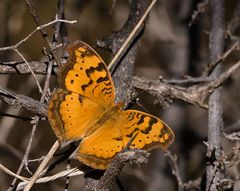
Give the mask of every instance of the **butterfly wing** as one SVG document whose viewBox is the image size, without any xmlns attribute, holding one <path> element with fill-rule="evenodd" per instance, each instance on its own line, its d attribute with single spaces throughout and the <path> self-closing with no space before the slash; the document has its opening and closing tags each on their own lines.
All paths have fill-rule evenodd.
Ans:
<svg viewBox="0 0 240 191">
<path fill-rule="evenodd" d="M 140 149 L 151 150 L 157 148 L 159 148 L 165 151 L 174 140 L 174 135 L 172 131 L 163 121 L 158 118 L 147 113 L 136 110 L 127 110 L 122 112 L 121 111 L 121 116 L 123 123 L 122 122 L 121 132 L 123 137 L 124 145 L 125 146 L 126 146 L 130 139 L 137 134 L 136 138 L 133 141 L 130 146 L 130 148 L 136 148 Z"/>
<path fill-rule="evenodd" d="M 60 88 L 55 91 L 49 103 L 48 110 L 48 118 L 55 133 L 61 143 L 82 139 L 82 140 L 74 154 L 74 156 L 85 164 L 98 169 L 106 169 L 112 158 L 126 146 L 131 138 L 137 135 L 129 147 L 149 150 L 156 148 L 166 149 L 174 141 L 174 135 L 170 128 L 159 119 L 146 113 L 134 110 L 120 111 L 120 106 L 114 104 L 115 92 L 113 82 L 105 64 L 101 58 L 93 49 L 83 42 L 78 41 L 68 47 L 69 55 L 68 61 L 61 71 L 59 76 Z"/>
<path fill-rule="evenodd" d="M 124 145 L 120 129 L 119 127 L 121 126 L 121 121 L 117 120 L 107 120 L 103 125 L 102 127 L 101 127 L 92 134 L 81 141 L 78 147 L 74 153 L 73 153 L 72 157 L 93 168 L 98 169 L 106 169 L 108 165 L 116 154 L 117 153 L 121 151 L 124 147 Z"/>
<path fill-rule="evenodd" d="M 65 90 L 60 88 L 56 90 L 53 94 L 48 106 L 48 119 L 59 141 L 62 143 L 70 141 L 78 140 L 84 137 L 90 130 L 91 126 L 94 122 L 96 120 L 96 116 L 100 115 L 101 109 L 98 104 L 97 104 L 87 97 L 76 93 Z"/>
<path fill-rule="evenodd" d="M 151 150 L 155 148 L 159 148 L 165 151 L 171 143 L 172 143 L 174 139 L 174 135 L 171 129 L 162 121 L 156 117 L 146 113 L 135 110 L 127 110 L 125 111 L 120 111 L 114 116 L 110 119 L 105 122 L 98 130 L 88 137 L 83 139 L 79 146 L 74 154 L 74 158 L 76 158 L 85 164 L 93 168 L 102 169 L 106 169 L 108 165 L 116 154 L 125 148 L 133 136 L 137 135 L 131 144 L 129 148 L 143 149 L 147 150 Z"/>
<path fill-rule="evenodd" d="M 83 95 L 89 98 L 103 106 L 107 106 L 114 103 L 115 96 L 115 92 L 114 85 L 108 70 L 104 62 L 100 56 L 88 45 L 81 41 L 77 41 L 66 48 L 68 49 L 69 57 L 67 62 L 64 66 L 60 73 L 59 77 L 60 85 L 61 87 L 73 92 Z"/>
<path fill-rule="evenodd" d="M 60 142 L 72 141 L 81 139 L 95 131 L 95 127 L 92 126 L 101 115 L 103 111 L 114 103 L 115 94 L 114 86 L 111 77 L 105 64 L 99 55 L 88 45 L 80 41 L 77 41 L 69 46 L 68 49 L 69 57 L 67 63 L 64 65 L 59 74 L 59 82 L 60 88 L 54 92 L 48 106 L 48 118 L 53 129 Z"/>
</svg>

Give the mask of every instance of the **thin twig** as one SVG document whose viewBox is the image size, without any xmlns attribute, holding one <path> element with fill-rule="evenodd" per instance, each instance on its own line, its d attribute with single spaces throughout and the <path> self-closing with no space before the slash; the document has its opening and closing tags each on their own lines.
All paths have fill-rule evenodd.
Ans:
<svg viewBox="0 0 240 191">
<path fill-rule="evenodd" d="M 28 68 L 30 71 L 37 85 L 39 92 L 40 93 L 42 93 L 42 89 L 39 82 L 38 81 L 34 72 L 31 67 L 28 63 L 26 59 L 24 57 L 18 50 L 19 49 L 14 49 L 14 50 L 22 59 L 26 64 L 28 67 Z"/>
<path fill-rule="evenodd" d="M 191 27 L 196 20 L 199 16 L 200 14 L 205 12 L 206 8 L 209 3 L 209 0 L 205 0 L 203 1 L 198 3 L 197 5 L 197 9 L 195 10 L 194 11 L 192 15 L 191 14 L 191 19 L 188 25 Z"/>
<path fill-rule="evenodd" d="M 38 178 L 36 181 L 36 183 L 44 183 L 53 181 L 60 178 L 66 177 L 70 177 L 82 175 L 85 173 L 79 170 L 77 169 L 79 168 L 73 168 L 71 169 L 62 171 L 58 173 L 51 176 L 41 177 L 43 178 Z M 22 181 L 24 182 L 20 182 L 17 187 L 16 190 L 22 190 L 28 183 L 28 181 Z"/>
<path fill-rule="evenodd" d="M 56 151 L 59 146 L 59 142 L 57 141 L 56 141 L 51 150 L 49 151 L 50 154 L 47 155 L 48 158 L 47 159 L 45 158 L 40 165 L 37 170 L 34 174 L 24 190 L 25 191 L 30 190 L 32 186 L 35 182 L 42 171 L 45 168 L 49 161 L 52 157 L 54 153 Z M 53 62 L 51 59 L 50 62 L 48 66 L 47 75 L 45 81 L 44 89 L 40 102 L 44 102 L 44 99 L 49 87 L 49 84 L 52 70 L 53 66 Z M 59 34 L 60 29 L 60 25 L 58 22 L 57 24 L 53 39 L 53 47 L 56 43 L 58 34 Z M 59 9 L 59 13 L 58 14 L 63 14 L 63 8 L 61 9 Z M 57 20 L 59 18 L 57 14 Z M 53 151 L 54 152 L 50 152 L 52 149 Z M 51 46 L 50 49 L 52 52 Z M 56 61 L 56 56 L 55 59 Z M 60 66 L 59 63 L 58 65 Z"/>
<path fill-rule="evenodd" d="M 52 147 L 40 165 L 34 174 L 31 178 L 24 190 L 25 191 L 29 191 L 33 185 L 36 181 L 39 176 L 50 160 L 55 152 L 58 148 L 59 147 L 59 143 L 57 140 L 53 145 Z"/>
<path fill-rule="evenodd" d="M 59 59 L 58 58 L 58 57 L 54 51 L 54 45 L 53 47 L 48 37 L 48 35 L 44 28 L 43 27 L 40 31 L 41 34 L 48 48 L 48 49 L 50 52 L 51 57 L 53 57 L 53 58 L 59 67 L 61 67 L 62 66 Z M 41 24 L 39 17 L 36 13 L 35 10 L 32 0 L 24 0 L 27 5 L 29 9 L 30 13 L 32 16 L 37 26 L 40 26 Z"/>
<path fill-rule="evenodd" d="M 31 147 L 32 143 L 39 120 L 40 119 L 39 116 L 35 116 L 35 119 L 32 130 L 28 145 L 24 156 L 25 164 L 26 167 L 27 165 L 26 161 L 27 162 Z M 47 76 L 46 77 L 44 87 L 40 101 L 40 103 L 43 103 L 47 94 L 48 91 L 50 78 L 53 65 L 53 63 L 51 60 L 48 66 Z M 34 182 L 41 172 L 40 170 L 40 172 L 37 170 L 29 182 L 29 190 L 34 183 Z M 43 160 L 39 167 L 40 168 L 42 164 L 45 165 L 46 165 L 48 161 Z M 49 161 L 52 157 L 52 154 L 49 158 Z M 56 143 L 52 146 L 54 147 Z M 23 163 L 19 166 L 21 167 L 21 166 Z M 51 151 L 50 149 L 49 153 Z M 55 151 L 52 153 L 53 154 Z M 19 169 L 21 169 L 20 167 Z"/>
<path fill-rule="evenodd" d="M 152 1 L 148 8 L 137 24 L 129 35 L 121 47 L 115 55 L 113 59 L 111 61 L 108 66 L 109 71 L 113 65 L 116 61 L 117 59 L 118 61 L 119 57 L 126 48 L 128 44 L 139 28 L 143 23 L 146 18 L 154 5 L 155 4 L 157 0 L 152 0 Z"/>
<path fill-rule="evenodd" d="M 37 27 L 29 34 L 24 38 L 14 45 L 9 46 L 5 47 L 0 47 L 0 51 L 13 50 L 18 48 L 21 44 L 25 43 L 28 39 L 32 37 L 32 35 L 36 33 L 36 32 L 41 30 L 42 29 L 52 25 L 58 22 L 68 23 L 69 24 L 73 24 L 77 22 L 76 20 L 71 21 L 59 19 L 57 17 L 55 20 L 51 21 L 50 22 Z"/>
<path fill-rule="evenodd" d="M 216 60 L 211 61 L 210 65 L 209 63 L 208 65 L 203 73 L 202 72 L 202 77 L 207 77 L 217 65 L 225 60 L 234 50 L 239 49 L 239 42 L 236 42 L 232 44 L 229 49 L 222 54 L 223 55 L 218 55 L 216 59 Z"/>
<path fill-rule="evenodd" d="M 200 187 L 201 179 L 197 179 L 193 181 L 189 181 L 185 183 L 183 181 L 181 177 L 181 175 L 177 162 L 177 156 L 172 154 L 170 151 L 166 150 L 165 153 L 165 157 L 166 155 L 169 159 L 169 162 L 172 168 L 172 173 L 176 178 L 178 185 L 178 191 L 186 190 L 200 190 Z"/>
<path fill-rule="evenodd" d="M 169 161 L 171 165 L 172 169 L 171 167 L 172 171 L 172 174 L 175 176 L 178 183 L 179 188 L 182 190 L 184 189 L 183 183 L 180 173 L 177 163 L 177 157 L 176 155 L 172 155 L 172 153 L 171 152 L 167 150 L 166 152 L 165 150 L 165 156 L 166 156 L 170 159 Z"/>
<path fill-rule="evenodd" d="M 28 158 L 31 148 L 32 143 L 39 120 L 39 116 L 35 116 L 36 121 L 35 119 L 33 126 L 30 138 L 22 161 L 18 169 L 17 174 L 21 174 L 20 173 L 25 163 L 25 166 L 28 170 L 28 164 L 27 162 Z M 48 66 L 48 69 L 46 78 L 43 91 L 42 90 L 42 95 L 40 101 L 40 103 L 44 103 L 44 101 L 48 91 L 50 78 L 53 65 L 52 57 L 50 56 L 49 55 L 50 62 Z M 53 51 L 53 47 L 52 47 L 45 31 L 44 28 L 41 28 L 39 29 L 49 49 L 51 54 L 56 62 L 57 62 L 59 67 L 61 66 L 60 63 L 55 54 Z M 32 3 L 31 0 L 25 0 L 25 1 L 29 8 L 29 10 L 34 19 L 35 23 L 36 21 L 37 26 L 40 26 L 40 21 L 36 13 Z M 11 190 L 14 186 L 16 181 L 16 179 L 14 179 L 11 185 Z M 33 184 L 34 184 L 34 178 L 33 176 L 33 181 L 30 182 Z M 29 187 L 30 189 L 32 185 L 29 182 Z M 57 17 L 56 20 L 59 20 Z"/>
<path fill-rule="evenodd" d="M 4 166 L 5 165 L 0 164 L 0 169 L 2 170 L 11 176 L 12 176 L 23 181 L 28 181 L 29 179 L 25 177 L 21 176 L 17 174 L 16 174 Z"/>
</svg>

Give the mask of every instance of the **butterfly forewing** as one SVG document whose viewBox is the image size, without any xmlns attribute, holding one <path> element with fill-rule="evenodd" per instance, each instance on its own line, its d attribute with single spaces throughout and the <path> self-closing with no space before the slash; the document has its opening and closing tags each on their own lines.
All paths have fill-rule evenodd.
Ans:
<svg viewBox="0 0 240 191">
<path fill-rule="evenodd" d="M 88 45 L 80 41 L 77 41 L 68 47 L 69 56 L 68 61 L 60 73 L 60 85 L 68 90 L 88 97 L 94 101 L 102 106 L 107 106 L 114 103 L 115 96 L 115 92 L 114 85 L 112 81 L 111 77 L 105 64 L 101 57 Z"/>
<path fill-rule="evenodd" d="M 48 107 L 48 118 L 51 125 L 60 142 L 66 142 L 71 141 L 78 140 L 84 137 L 90 131 L 89 127 L 96 121 L 97 117 L 102 111 L 98 104 L 97 104 L 87 97 L 76 93 L 61 89 L 57 89 L 53 94 Z"/>
</svg>

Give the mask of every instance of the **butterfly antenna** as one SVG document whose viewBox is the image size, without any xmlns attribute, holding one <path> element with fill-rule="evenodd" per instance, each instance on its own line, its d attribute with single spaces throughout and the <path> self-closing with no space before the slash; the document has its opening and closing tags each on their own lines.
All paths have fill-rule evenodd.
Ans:
<svg viewBox="0 0 240 191">
<path fill-rule="evenodd" d="M 143 106 L 140 102 L 140 99 L 138 97 L 136 100 L 136 104 L 140 107 L 146 112 L 149 112 L 147 108 Z"/>
<path fill-rule="evenodd" d="M 139 99 L 138 97 L 140 97 L 138 96 L 144 92 L 142 89 L 140 92 L 134 91 L 134 95 L 132 97 L 130 101 L 129 100 L 125 109 L 130 109 L 135 103 L 136 105 Z M 125 104 L 127 101 L 124 101 Z"/>
</svg>

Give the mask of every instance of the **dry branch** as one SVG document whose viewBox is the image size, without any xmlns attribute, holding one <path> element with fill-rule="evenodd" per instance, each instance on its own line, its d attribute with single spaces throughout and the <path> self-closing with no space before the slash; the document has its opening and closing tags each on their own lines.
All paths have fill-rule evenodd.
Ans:
<svg viewBox="0 0 240 191">
<path fill-rule="evenodd" d="M 166 100 L 166 98 L 174 99 L 178 99 L 189 103 L 203 108 L 207 108 L 208 106 L 206 102 L 210 94 L 217 88 L 222 85 L 222 83 L 234 73 L 240 66 L 240 61 L 239 61 L 224 72 L 217 78 L 209 82 L 203 84 L 193 85 L 192 85 L 188 87 L 182 87 L 157 80 L 150 80 L 145 78 L 139 77 L 134 77 L 133 82 L 134 87 L 146 91 L 152 95 L 157 99 L 162 99 L 159 101 Z"/>
<path fill-rule="evenodd" d="M 112 188 L 116 180 L 116 176 L 120 173 L 122 169 L 127 162 L 132 162 L 136 164 L 141 164 L 145 162 L 146 164 L 146 160 L 149 155 L 150 154 L 146 151 L 142 150 L 128 150 L 130 151 L 125 151 L 117 154 L 114 158 L 110 165 L 104 174 L 98 181 L 94 180 L 88 181 L 86 187 L 85 185 L 84 191 L 93 191 L 97 190 L 100 191 L 108 191 L 112 190 Z"/>
<path fill-rule="evenodd" d="M 201 180 L 200 178 L 196 180 L 192 181 L 189 181 L 185 183 L 182 180 L 182 179 L 178 164 L 177 163 L 177 156 L 172 154 L 170 151 L 166 151 L 165 154 L 169 159 L 169 162 L 172 168 L 172 173 L 176 178 L 178 185 L 178 190 L 180 191 L 187 190 L 185 191 L 192 190 L 200 190 L 200 186 Z"/>
<path fill-rule="evenodd" d="M 10 62 L 0 62 L 0 74 L 29 74 L 30 72 L 30 71 L 25 62 L 21 61 L 14 61 Z M 28 62 L 28 63 L 32 69 L 35 74 L 42 74 L 42 75 L 47 73 L 47 69 L 49 62 L 47 61 L 30 61 L 32 62 Z"/>
<path fill-rule="evenodd" d="M 0 87 L 0 99 L 9 105 L 11 105 L 18 109 L 23 108 L 27 110 L 31 111 L 36 114 L 43 116 L 46 116 L 46 109 L 45 105 L 36 100 L 24 95 L 17 94 L 4 89 Z"/>
<path fill-rule="evenodd" d="M 151 1 L 147 1 L 141 0 L 142 1 L 132 0 L 131 4 L 129 16 L 126 22 L 123 27 L 119 30 L 111 34 L 109 37 L 103 38 L 97 42 L 99 46 L 108 49 L 116 55 L 110 66 L 112 66 L 110 69 L 116 89 L 116 102 L 120 102 L 125 101 L 127 104 L 131 99 L 132 94 L 133 90 L 131 81 L 133 75 L 134 65 L 137 53 L 138 42 L 142 36 L 142 32 L 147 21 L 147 16 L 149 12 L 155 3 L 155 0 Z M 120 48 L 124 45 L 125 48 Z"/>
<path fill-rule="evenodd" d="M 220 87 L 214 91 L 209 97 L 208 103 L 209 107 L 208 114 L 208 150 L 206 155 L 208 159 L 218 160 L 219 156 L 221 152 L 221 137 L 222 139 L 221 131 L 223 127 L 223 107 L 222 92 L 222 88 Z M 215 62 L 223 52 L 224 44 L 224 0 L 212 0 L 210 1 L 212 13 L 211 22 L 211 30 L 209 38 L 209 42 L 210 56 L 211 62 Z M 207 173 L 206 190 L 212 191 L 217 189 L 217 185 L 221 178 L 220 168 L 216 170 L 212 162 L 207 164 Z M 219 77 L 222 71 L 222 66 L 221 61 L 213 70 L 210 75 L 211 79 L 215 79 Z"/>
</svg>

